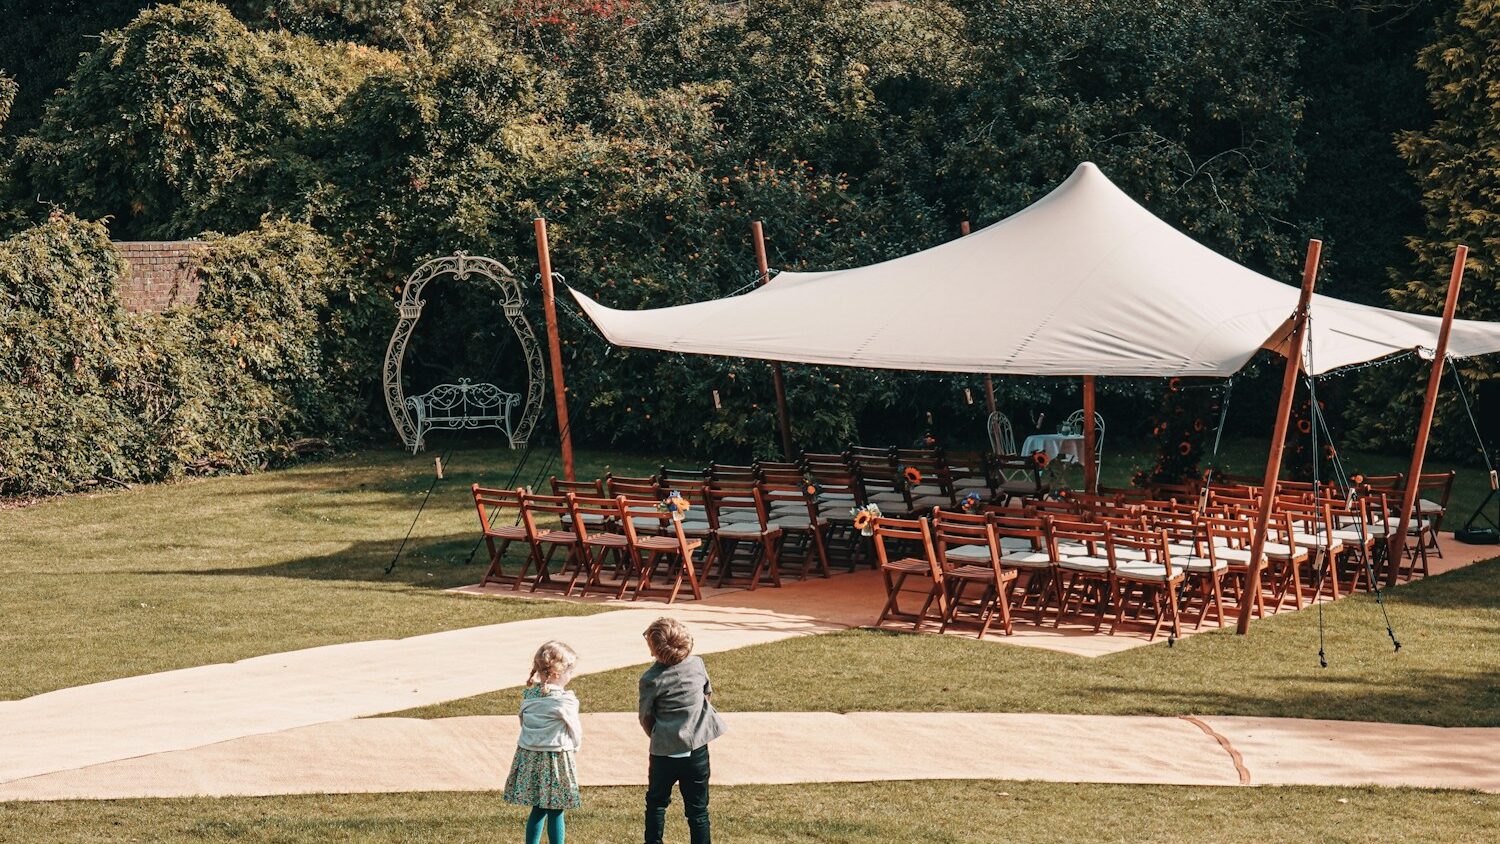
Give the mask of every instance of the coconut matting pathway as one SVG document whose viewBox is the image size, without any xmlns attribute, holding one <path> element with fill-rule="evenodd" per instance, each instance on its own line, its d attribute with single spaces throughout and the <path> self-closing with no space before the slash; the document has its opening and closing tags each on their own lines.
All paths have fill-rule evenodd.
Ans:
<svg viewBox="0 0 1500 844">
<path fill-rule="evenodd" d="M 713 745 L 715 782 L 722 785 L 927 779 L 1025 779 L 1050 781 L 1200 785 L 1375 785 L 1500 790 L 1500 730 L 1241 717 L 1191 718 L 1025 714 L 915 713 L 729 713 L 730 732 Z M 28 800 L 341 793 L 496 790 L 502 786 L 513 751 L 518 722 L 509 715 L 428 720 L 381 718 L 325 724 L 29 778 L 0 785 L 0 799 Z M 585 714 L 585 745 L 578 758 L 583 785 L 645 785 L 645 740 L 632 713 Z"/>
<path fill-rule="evenodd" d="M 152 674 L 60 690 L 20 700 L 0 702 L 0 783 L 27 777 L 323 723 L 370 716 L 477 695 L 523 684 L 537 645 L 551 638 L 571 642 L 582 656 L 580 673 L 609 670 L 650 661 L 641 634 L 652 619 L 667 613 L 690 625 L 699 651 L 714 652 L 841 628 L 814 620 L 746 609 L 686 607 L 680 604 L 576 616 L 544 618 L 449 631 L 397 640 L 364 641 L 262 656 L 241 661 Z"/>
</svg>

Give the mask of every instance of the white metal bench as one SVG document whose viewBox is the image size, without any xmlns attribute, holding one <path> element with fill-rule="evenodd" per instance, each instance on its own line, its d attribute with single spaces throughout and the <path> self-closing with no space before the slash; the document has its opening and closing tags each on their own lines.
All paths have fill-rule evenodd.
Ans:
<svg viewBox="0 0 1500 844">
<path fill-rule="evenodd" d="M 440 384 L 423 394 L 406 398 L 405 403 L 414 416 L 417 436 L 412 451 L 416 453 L 424 447 L 425 434 L 431 430 L 464 430 L 490 427 L 504 431 L 513 448 L 515 444 L 511 416 L 513 408 L 519 406 L 522 397 L 518 394 L 505 391 L 490 383 L 471 384 L 469 379 L 460 379 L 458 384 Z"/>
</svg>

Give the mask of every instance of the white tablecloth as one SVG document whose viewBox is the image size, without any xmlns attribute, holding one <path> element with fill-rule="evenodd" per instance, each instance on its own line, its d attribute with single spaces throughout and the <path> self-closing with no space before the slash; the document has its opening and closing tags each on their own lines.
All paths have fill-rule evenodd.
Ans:
<svg viewBox="0 0 1500 844">
<path fill-rule="evenodd" d="M 1021 456 L 1028 456 L 1038 451 L 1046 453 L 1049 459 L 1056 459 L 1060 457 L 1067 461 L 1082 464 L 1084 449 L 1084 437 L 1080 435 L 1052 434 L 1034 434 L 1026 438 L 1020 450 Z"/>
</svg>

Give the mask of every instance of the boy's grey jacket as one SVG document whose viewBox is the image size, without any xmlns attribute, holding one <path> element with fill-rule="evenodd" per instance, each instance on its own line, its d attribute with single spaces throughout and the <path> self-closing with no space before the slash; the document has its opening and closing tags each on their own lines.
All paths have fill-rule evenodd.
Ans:
<svg viewBox="0 0 1500 844">
<path fill-rule="evenodd" d="M 686 753 L 708 744 L 726 731 L 726 726 L 707 698 L 713 691 L 706 668 L 700 656 L 690 656 L 681 663 L 670 667 L 656 662 L 644 672 L 639 683 L 639 717 L 642 727 L 651 737 L 649 754 L 661 756 Z"/>
</svg>

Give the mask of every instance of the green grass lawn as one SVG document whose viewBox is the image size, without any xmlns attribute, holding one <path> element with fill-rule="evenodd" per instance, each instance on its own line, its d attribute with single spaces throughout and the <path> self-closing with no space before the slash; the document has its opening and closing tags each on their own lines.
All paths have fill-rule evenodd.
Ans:
<svg viewBox="0 0 1500 844">
<path fill-rule="evenodd" d="M 1389 594 L 1388 608 L 1403 649 L 1394 654 L 1375 601 L 1366 595 L 1347 598 L 1324 608 L 1328 669 L 1318 667 L 1318 611 L 1281 614 L 1255 624 L 1248 638 L 1228 630 L 1189 637 L 1168 648 L 1164 643 L 1093 659 L 949 636 L 859 631 L 796 639 L 705 656 L 715 683 L 715 704 L 728 711 L 1019 711 L 1114 714 L 1227 714 L 1401 722 L 1453 726 L 1500 726 L 1500 560 L 1400 587 Z M 579 677 L 572 685 L 587 711 L 632 711 L 641 666 Z M 418 717 L 507 713 L 515 707 L 515 689 L 403 712 Z"/>
<path fill-rule="evenodd" d="M 713 823 L 719 839 L 744 844 L 819 842 L 823 844 L 908 844 L 915 841 L 956 844 L 1072 842 L 1171 844 L 1235 841 L 1347 844 L 1419 841 L 1437 844 L 1500 839 L 1500 796 L 1464 792 L 1361 788 L 1223 788 L 994 782 L 931 781 L 715 788 L 712 800 Z M 0 804 L 0 840 L 22 844 L 65 840 L 73 842 L 159 841 L 164 842 L 394 842 L 439 841 L 457 844 L 519 839 L 523 809 L 503 804 L 496 792 Z M 584 808 L 568 813 L 568 840 L 587 844 L 639 840 L 643 788 L 585 789 Z M 676 807 L 669 816 L 668 840 L 686 840 L 685 826 Z"/>
<path fill-rule="evenodd" d="M 383 574 L 430 484 L 433 455 L 414 457 L 392 450 L 379 450 L 260 475 L 208 479 L 55 499 L 0 514 L 0 700 L 89 682 L 332 643 L 402 636 L 531 617 L 596 612 L 599 608 L 559 602 L 480 600 L 446 594 L 443 589 L 476 581 L 485 566 L 483 550 L 471 559 L 478 527 L 467 485 L 505 483 L 516 455 L 505 449 L 460 448 L 449 457 L 447 479 L 438 483 L 398 567 L 389 577 Z M 598 477 L 608 465 L 621 473 L 650 473 L 662 462 L 659 458 L 585 452 L 579 455 L 579 474 Z M 1466 670 L 1421 660 L 1445 658 L 1425 648 L 1417 620 L 1412 620 L 1401 664 L 1442 671 L 1449 685 L 1462 685 Z M 1105 479 L 1123 483 L 1147 458 L 1142 450 L 1114 449 L 1105 459 Z M 1257 459 L 1254 442 L 1228 442 L 1223 463 L 1237 472 Z M 1455 500 L 1466 500 L 1485 487 L 1481 472 L 1464 472 Z M 1305 662 L 1306 620 L 1299 620 L 1285 650 Z M 1380 650 L 1335 647 L 1335 670 Z M 522 482 L 545 484 L 544 457 L 535 456 Z M 1370 625 L 1360 621 L 1346 635 L 1372 634 Z M 787 647 L 838 647 L 854 635 L 826 645 L 809 642 Z M 1028 663 L 1026 671 L 1048 670 L 1040 663 Z M 858 643 L 875 651 L 896 646 Z M 672 465 L 692 465 L 691 458 L 675 458 Z M 1466 664 L 1494 665 L 1479 656 Z M 1222 657 L 1208 656 L 1203 664 L 1216 665 Z"/>
<path fill-rule="evenodd" d="M 383 574 L 432 479 L 432 459 L 386 449 L 259 475 L 202 479 L 123 491 L 64 497 L 0 514 L 0 699 L 17 698 L 78 684 L 340 642 L 398 637 L 541 616 L 590 613 L 598 608 L 563 602 L 484 600 L 445 594 L 442 589 L 477 582 L 487 561 L 483 548 L 468 562 L 479 531 L 468 484 L 505 482 L 515 456 L 508 450 L 474 450 L 453 453 L 446 479 L 437 485 L 399 564 L 390 577 Z M 618 471 L 645 471 L 654 464 L 583 452 L 579 469 L 593 474 L 612 461 Z M 533 458 L 532 473 L 546 460 Z"/>
</svg>

